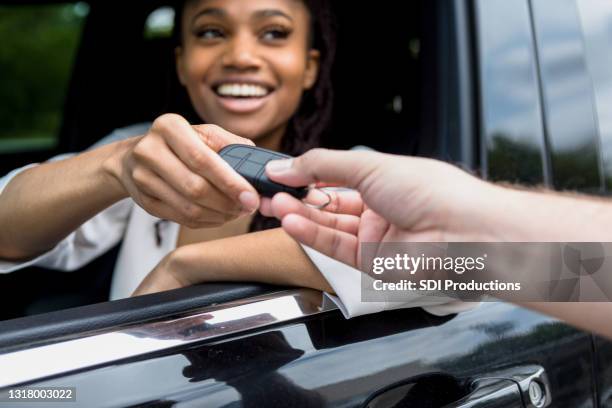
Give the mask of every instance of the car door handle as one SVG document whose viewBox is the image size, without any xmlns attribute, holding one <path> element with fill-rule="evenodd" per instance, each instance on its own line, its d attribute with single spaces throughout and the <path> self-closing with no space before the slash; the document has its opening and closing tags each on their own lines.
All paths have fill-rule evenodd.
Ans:
<svg viewBox="0 0 612 408">
<path fill-rule="evenodd" d="M 549 383 L 543 368 L 537 365 L 525 365 L 496 371 L 466 379 L 462 379 L 447 374 L 437 373 L 419 376 L 394 384 L 378 391 L 365 401 L 362 407 L 367 408 L 391 408 L 414 407 L 442 408 L 541 408 L 549 406 L 552 400 Z"/>
<path fill-rule="evenodd" d="M 496 407 L 514 407 L 541 408 L 549 406 L 552 400 L 550 392 L 550 386 L 544 368 L 537 365 L 528 365 L 524 366 L 513 367 L 478 377 L 469 382 L 471 393 L 457 402 L 447 405 L 448 408 Z M 513 403 L 515 392 L 519 395 L 521 404 L 517 405 Z"/>
<path fill-rule="evenodd" d="M 479 408 L 483 407 L 508 408 L 524 408 L 519 387 L 514 381 L 502 378 L 485 378 L 473 380 L 470 385 L 471 392 L 466 396 L 457 401 L 445 406 L 445 408 Z"/>
</svg>

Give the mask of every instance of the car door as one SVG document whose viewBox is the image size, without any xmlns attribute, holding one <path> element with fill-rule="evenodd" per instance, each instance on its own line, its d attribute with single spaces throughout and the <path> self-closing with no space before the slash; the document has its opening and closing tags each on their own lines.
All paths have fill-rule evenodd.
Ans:
<svg viewBox="0 0 612 408">
<path fill-rule="evenodd" d="M 489 147 L 489 157 L 494 154 L 505 159 L 488 167 L 493 178 L 515 180 L 527 184 L 542 184 L 555 189 L 577 191 L 590 194 L 608 195 L 610 190 L 610 150 L 611 130 L 608 119 L 612 101 L 610 94 L 612 79 L 609 68 L 612 10 L 609 2 L 593 0 L 563 1 L 531 0 L 528 5 L 533 33 L 534 62 L 528 76 L 523 73 L 521 82 L 516 75 L 499 94 L 513 94 L 532 101 L 530 110 L 521 112 L 514 108 L 509 108 L 517 117 L 500 112 L 498 117 L 506 121 L 506 136 L 491 136 L 490 147 L 503 141 L 510 146 L 516 160 L 505 156 L 497 148 Z M 610 342 L 593 335 L 593 387 L 600 406 L 610 406 Z M 518 73 L 512 67 L 521 56 L 516 48 L 513 60 L 499 61 L 499 70 Z M 530 118 L 535 123 L 543 123 L 541 128 L 535 127 L 531 132 L 515 128 L 527 122 L 518 120 L 519 115 Z M 522 139 L 529 132 L 533 137 Z M 541 164 L 541 171 L 532 171 Z"/>
<path fill-rule="evenodd" d="M 612 39 L 612 3 L 604 1 L 578 0 L 576 4 L 580 21 L 580 27 L 583 41 L 587 71 L 592 89 L 592 99 L 594 106 L 594 119 L 598 136 L 598 146 L 600 166 L 603 170 L 603 179 L 605 194 L 609 195 L 612 190 L 612 120 L 612 73 L 609 68 L 611 63 L 612 51 L 611 43 Z M 599 397 L 599 403 L 601 407 L 612 407 L 612 342 L 594 335 L 595 364 L 594 369 L 597 378 L 596 387 Z"/>
<path fill-rule="evenodd" d="M 443 317 L 432 316 L 420 308 L 397 310 L 347 320 L 317 292 L 241 285 L 208 285 L 46 314 L 0 323 L 0 367 L 12 367 L 0 377 L 1 394 L 16 386 L 74 388 L 77 399 L 69 406 L 220 406 L 343 406 L 398 407 L 485 406 L 498 407 L 557 406 L 595 406 L 592 336 L 547 317 L 507 303 L 486 301 L 472 311 Z M 435 35 L 429 38 L 431 58 L 437 62 L 435 89 L 428 90 L 436 108 L 427 117 L 440 119 L 439 126 L 432 129 L 436 155 L 482 172 L 491 179 L 551 184 L 554 179 L 549 160 L 543 90 L 534 27 L 533 4 L 527 0 L 429 1 Z"/>
</svg>

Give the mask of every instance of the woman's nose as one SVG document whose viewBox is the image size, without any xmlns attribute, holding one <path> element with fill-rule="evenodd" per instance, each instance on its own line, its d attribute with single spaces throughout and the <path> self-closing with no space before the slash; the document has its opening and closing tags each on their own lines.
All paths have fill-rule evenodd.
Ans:
<svg viewBox="0 0 612 408">
<path fill-rule="evenodd" d="M 243 36 L 237 36 L 228 44 L 228 48 L 222 58 L 223 67 L 243 70 L 260 68 L 260 59 L 257 54 L 257 44 L 252 39 L 246 38 Z"/>
</svg>

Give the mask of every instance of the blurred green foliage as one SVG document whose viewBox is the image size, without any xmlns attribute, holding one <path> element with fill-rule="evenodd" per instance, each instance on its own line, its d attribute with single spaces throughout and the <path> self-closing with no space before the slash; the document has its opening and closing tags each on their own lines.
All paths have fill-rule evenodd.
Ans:
<svg viewBox="0 0 612 408">
<path fill-rule="evenodd" d="M 60 127 L 64 100 L 68 87 L 72 67 L 88 8 L 84 3 L 63 3 L 65 4 L 0 6 L 0 98 L 0 152 L 11 150 L 26 150 L 37 146 L 53 144 Z"/>
<path fill-rule="evenodd" d="M 503 181 L 528 185 L 534 185 L 543 184 L 543 169 L 542 158 L 538 147 L 523 143 L 518 142 L 507 136 L 501 133 L 497 133 L 491 136 L 491 145 L 488 149 L 488 165 L 489 179 L 493 181 Z"/>
<path fill-rule="evenodd" d="M 488 171 L 489 179 L 493 181 L 504 181 L 531 186 L 543 184 L 543 160 L 539 147 L 519 142 L 501 133 L 497 133 L 491 136 L 491 144 L 488 148 Z M 580 191 L 586 193 L 597 194 L 600 190 L 600 183 L 597 152 L 589 143 L 566 151 L 555 151 L 551 156 L 553 187 L 558 190 Z"/>
</svg>

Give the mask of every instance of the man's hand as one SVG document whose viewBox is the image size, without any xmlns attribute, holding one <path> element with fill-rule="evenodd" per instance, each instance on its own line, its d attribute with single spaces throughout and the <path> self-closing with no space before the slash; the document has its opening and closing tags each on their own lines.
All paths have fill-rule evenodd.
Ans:
<svg viewBox="0 0 612 408">
<path fill-rule="evenodd" d="M 312 209 L 286 194 L 278 194 L 271 200 L 263 200 L 261 210 L 264 214 L 281 219 L 284 230 L 297 240 L 323 253 L 355 267 L 361 267 L 358 263 L 360 242 L 408 242 L 471 241 L 498 240 L 480 226 L 486 218 L 489 209 L 495 206 L 493 193 L 501 193 L 501 189 L 480 180 L 451 165 L 435 160 L 387 155 L 373 152 L 344 152 L 316 149 L 292 160 L 272 162 L 267 166 L 267 175 L 274 181 L 293 186 L 301 186 L 316 183 L 339 185 L 353 188 L 359 192 L 333 192 L 331 204 L 323 211 Z"/>
<path fill-rule="evenodd" d="M 229 144 L 239 143 L 253 145 L 252 141 L 236 136 L 214 125 L 191 126 L 181 115 L 168 114 L 157 118 L 146 135 L 126 141 L 107 162 L 105 167 L 119 182 L 124 191 L 148 212 L 158 217 L 171 220 L 192 228 L 197 228 L 217 226 L 237 217 L 242 214 L 254 211 L 259 206 L 259 198 L 254 188 L 228 165 L 217 153 L 220 149 Z"/>
<path fill-rule="evenodd" d="M 284 193 L 262 202 L 262 212 L 281 218 L 283 227 L 287 233 L 299 241 L 327 255 L 363 270 L 359 263 L 361 242 L 457 242 L 602 241 L 607 242 L 612 221 L 612 206 L 607 200 L 515 190 L 484 182 L 450 165 L 434 160 L 386 155 L 370 152 L 346 152 L 315 150 L 290 161 L 270 162 L 266 172 L 272 180 L 293 186 L 308 185 L 312 183 L 337 184 L 356 189 L 362 196 L 335 194 L 331 204 L 325 211 L 314 210 Z M 588 303 L 565 303 L 529 302 L 522 305 L 564 320 L 578 327 L 612 338 L 612 326 L 608 324 L 612 306 L 610 302 Z M 494 279 L 496 272 L 494 268 L 488 271 Z M 514 261 L 517 254 L 510 254 Z"/>
</svg>

